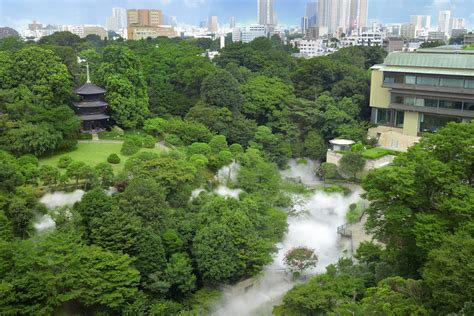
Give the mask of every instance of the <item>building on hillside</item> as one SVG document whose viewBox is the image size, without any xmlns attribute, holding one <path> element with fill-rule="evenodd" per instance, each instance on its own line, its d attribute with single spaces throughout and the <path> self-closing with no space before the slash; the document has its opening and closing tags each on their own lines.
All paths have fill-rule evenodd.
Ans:
<svg viewBox="0 0 474 316">
<path fill-rule="evenodd" d="M 108 106 L 104 96 L 107 91 L 91 83 L 89 73 L 89 68 L 87 64 L 87 80 L 85 84 L 73 91 L 80 97 L 80 101 L 72 103 L 77 116 L 82 121 L 81 132 L 96 132 L 106 130 L 110 124 L 110 116 L 106 114 Z"/>
<path fill-rule="evenodd" d="M 466 122 L 474 119 L 474 51 L 465 50 L 439 49 L 421 49 L 415 52 L 397 52 L 389 54 L 383 64 L 372 67 L 372 73 L 370 105 L 372 109 L 372 122 L 379 126 L 369 130 L 369 135 L 378 139 L 379 146 L 399 150 L 405 150 L 419 140 L 420 136 L 426 132 L 434 132 L 451 121 L 460 122 Z"/>
</svg>

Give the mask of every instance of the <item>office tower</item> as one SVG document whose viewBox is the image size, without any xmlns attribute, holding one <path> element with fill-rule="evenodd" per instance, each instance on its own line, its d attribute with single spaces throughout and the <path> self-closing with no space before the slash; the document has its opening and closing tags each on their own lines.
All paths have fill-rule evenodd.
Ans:
<svg viewBox="0 0 474 316">
<path fill-rule="evenodd" d="M 410 23 L 415 25 L 415 27 L 417 31 L 422 30 L 429 30 L 431 26 L 431 16 L 417 15 L 413 15 L 411 16 L 410 17 Z"/>
<path fill-rule="evenodd" d="M 465 20 L 462 18 L 452 18 L 450 19 L 449 28 L 449 34 L 452 35 L 452 31 L 455 30 L 465 29 Z"/>
<path fill-rule="evenodd" d="M 216 16 L 210 16 L 208 20 L 208 28 L 209 32 L 213 33 L 217 33 L 218 29 L 218 17 Z"/>
<path fill-rule="evenodd" d="M 231 29 L 235 28 L 235 23 L 236 23 L 235 21 L 235 17 L 233 16 L 232 15 L 229 19 L 229 25 Z"/>
<path fill-rule="evenodd" d="M 124 8 L 118 7 L 116 7 L 112 9 L 112 16 L 116 18 L 117 20 L 118 27 L 119 29 L 123 29 L 127 27 L 127 10 Z"/>
<path fill-rule="evenodd" d="M 368 21 L 368 0 L 351 0 L 350 9 L 350 30 L 354 30 L 362 28 L 367 27 Z"/>
<path fill-rule="evenodd" d="M 317 19 L 318 11 L 317 13 L 318 7 L 318 2 L 309 2 L 306 4 L 306 8 L 305 17 L 307 18 L 308 22 L 308 27 L 312 27 L 317 25 Z"/>
<path fill-rule="evenodd" d="M 307 34 L 306 33 L 309 27 L 309 21 L 308 16 L 307 18 L 306 16 L 301 18 L 301 31 L 303 34 Z"/>
<path fill-rule="evenodd" d="M 271 28 L 275 26 L 274 5 L 274 0 L 257 0 L 258 2 L 258 23 L 259 25 L 263 25 Z"/>
<path fill-rule="evenodd" d="M 438 30 L 441 32 L 448 33 L 449 31 L 449 27 L 451 16 L 451 11 L 447 10 L 445 11 L 439 11 L 438 20 Z"/>
</svg>

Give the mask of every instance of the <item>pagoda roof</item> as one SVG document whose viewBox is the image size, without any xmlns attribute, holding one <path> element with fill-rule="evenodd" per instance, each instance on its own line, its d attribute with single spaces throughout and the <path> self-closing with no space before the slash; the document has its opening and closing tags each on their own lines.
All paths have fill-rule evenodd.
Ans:
<svg viewBox="0 0 474 316">
<path fill-rule="evenodd" d="M 103 120 L 110 119 L 110 116 L 108 116 L 104 114 L 94 114 L 90 115 L 80 115 L 79 118 L 83 121 L 90 121 Z"/>
<path fill-rule="evenodd" d="M 86 83 L 80 87 L 74 90 L 75 93 L 81 95 L 90 95 L 103 94 L 107 91 L 89 82 L 88 82 Z"/>
<path fill-rule="evenodd" d="M 73 105 L 78 108 L 90 108 L 101 107 L 105 107 L 109 104 L 107 102 L 99 100 L 95 100 L 97 101 L 91 101 L 73 102 Z"/>
</svg>

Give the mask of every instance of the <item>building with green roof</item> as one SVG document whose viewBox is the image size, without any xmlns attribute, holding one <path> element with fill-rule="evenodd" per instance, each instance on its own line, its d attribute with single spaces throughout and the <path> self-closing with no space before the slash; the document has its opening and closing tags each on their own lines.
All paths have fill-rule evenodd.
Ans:
<svg viewBox="0 0 474 316">
<path fill-rule="evenodd" d="M 397 52 L 389 54 L 383 64 L 372 67 L 372 75 L 370 105 L 372 109 L 372 122 L 379 126 L 369 131 L 369 135 L 378 139 L 379 145 L 390 149 L 405 150 L 419 140 L 420 136 L 426 132 L 434 132 L 451 121 L 466 122 L 474 119 L 474 50 L 435 49 L 422 49 L 415 52 Z"/>
</svg>

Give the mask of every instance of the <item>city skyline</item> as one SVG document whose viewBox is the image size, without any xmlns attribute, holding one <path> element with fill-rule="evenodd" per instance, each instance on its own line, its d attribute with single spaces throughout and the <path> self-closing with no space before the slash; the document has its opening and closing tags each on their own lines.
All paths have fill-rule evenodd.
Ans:
<svg viewBox="0 0 474 316">
<path fill-rule="evenodd" d="M 32 0 L 0 0 L 0 26 L 8 26 L 18 29 L 26 28 L 27 23 L 35 20 L 45 24 L 106 24 L 106 18 L 110 16 L 113 7 L 136 8 L 152 8 L 161 9 L 164 15 L 176 16 L 180 23 L 192 24 L 197 25 L 212 15 L 218 16 L 221 23 L 227 23 L 230 17 L 234 16 L 238 24 L 257 23 L 257 0 L 230 1 L 226 0 L 160 0 L 156 1 L 142 0 L 133 1 L 127 0 L 106 0 L 102 1 L 84 0 L 80 1 L 74 0 L 43 0 L 40 6 L 38 1 Z M 406 0 L 401 0 L 396 3 L 390 0 L 369 0 L 369 23 L 376 21 L 387 23 L 401 23 L 410 21 L 410 15 L 432 15 L 432 25 L 437 25 L 438 11 L 449 9 L 452 16 L 466 18 L 466 26 L 471 29 L 474 25 L 474 13 L 466 17 L 466 12 L 474 12 L 474 4 L 471 0 L 422 0 L 418 1 Z M 299 25 L 306 8 L 307 0 L 275 0 L 275 14 L 280 25 L 286 26 Z M 57 10 L 51 10 L 52 6 Z"/>
</svg>

